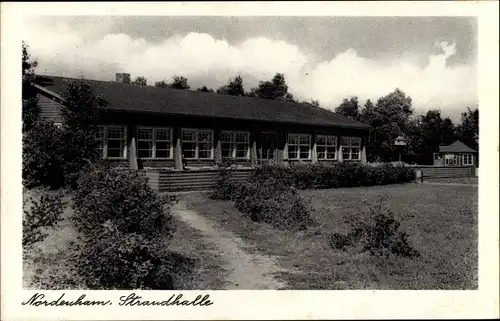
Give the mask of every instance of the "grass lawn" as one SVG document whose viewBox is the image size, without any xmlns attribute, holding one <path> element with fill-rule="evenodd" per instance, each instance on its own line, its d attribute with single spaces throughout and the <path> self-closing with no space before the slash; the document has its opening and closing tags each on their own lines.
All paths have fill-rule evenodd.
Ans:
<svg viewBox="0 0 500 321">
<path fill-rule="evenodd" d="M 268 225 L 252 222 L 241 215 L 230 202 L 209 199 L 207 194 L 187 194 L 182 196 L 193 209 L 215 221 L 222 226 L 249 241 L 249 251 L 258 251 L 278 257 L 281 265 L 291 271 L 277 275 L 288 283 L 290 289 L 477 289 L 477 213 L 477 186 L 449 186 L 418 184 L 406 184 L 375 187 L 347 188 L 299 191 L 314 210 L 310 213 L 317 223 L 313 228 L 302 232 L 279 231 Z M 332 232 L 348 232 L 351 222 L 362 218 L 370 203 L 374 205 L 381 196 L 387 197 L 386 204 L 400 221 L 404 230 L 409 234 L 411 245 L 421 253 L 420 258 L 374 257 L 364 253 L 337 250 L 329 247 L 328 234 Z"/>
<path fill-rule="evenodd" d="M 71 219 L 73 212 L 71 205 L 71 199 L 69 195 L 65 195 L 64 200 L 68 203 L 63 215 L 63 220 L 57 225 L 49 230 L 49 235 L 43 240 L 23 249 L 23 289 L 85 289 L 83 281 L 77 276 L 74 256 L 81 244 L 78 238 L 78 234 L 73 225 Z M 180 221 L 175 220 L 176 230 L 169 244 L 169 249 L 177 253 L 179 263 L 174 278 L 174 288 L 186 290 L 197 289 L 222 289 L 224 272 L 221 268 L 222 264 L 219 257 L 210 252 L 211 245 L 204 242 L 197 230 Z M 39 198 L 41 190 L 26 190 L 23 196 L 27 201 L 31 195 L 35 199 Z M 29 210 L 29 201 L 25 207 Z"/>
</svg>

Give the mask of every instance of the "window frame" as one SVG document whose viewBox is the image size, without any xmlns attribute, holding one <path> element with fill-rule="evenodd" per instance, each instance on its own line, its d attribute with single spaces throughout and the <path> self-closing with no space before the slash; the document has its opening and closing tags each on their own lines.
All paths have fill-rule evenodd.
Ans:
<svg viewBox="0 0 500 321">
<path fill-rule="evenodd" d="M 156 159 L 163 160 L 173 159 L 173 130 L 171 127 L 149 126 L 138 126 L 136 127 L 137 157 L 139 159 L 148 160 L 152 160 Z M 151 141 L 152 143 L 151 157 L 139 157 L 139 141 Z M 169 153 L 169 157 L 156 157 L 157 152 L 156 143 L 157 141 L 162 142 L 169 142 L 170 144 Z M 140 139 L 138 133 L 140 129 L 152 130 L 152 136 L 151 140 Z M 157 140 L 156 134 L 157 130 L 166 130 L 169 132 L 170 140 Z"/>
<path fill-rule="evenodd" d="M 312 156 L 312 135 L 310 134 L 296 133 L 288 133 L 286 142 L 287 144 L 287 159 L 290 160 L 311 160 Z M 302 146 L 306 146 L 306 144 L 302 144 L 301 141 L 301 137 L 308 137 L 309 142 L 308 147 L 308 157 L 306 158 L 301 158 L 300 155 L 300 147 Z M 296 146 L 298 147 L 297 152 L 297 158 L 290 158 L 290 154 L 289 149 L 290 146 Z M 294 136 L 298 137 L 297 138 L 297 144 L 290 144 L 290 137 Z"/>
<path fill-rule="evenodd" d="M 333 135 L 319 134 L 317 135 L 316 136 L 316 155 L 317 159 L 322 161 L 327 160 L 338 160 L 338 136 Z M 335 153 L 334 158 L 328 158 L 328 154 L 327 149 L 329 147 L 334 147 Z M 325 149 L 325 157 L 320 159 L 318 151 L 318 147 L 324 147 Z M 325 144 L 319 144 L 318 142 L 318 138 L 323 136 L 325 140 Z M 328 139 L 329 137 L 333 137 L 334 141 L 334 145 L 328 145 Z"/>
<path fill-rule="evenodd" d="M 473 154 L 469 153 L 465 153 L 463 154 L 462 155 L 462 165 L 467 166 L 473 166 L 474 164 L 474 159 Z M 466 159 L 469 159 L 470 157 L 470 163 L 469 161 L 465 162 Z"/>
<path fill-rule="evenodd" d="M 127 129 L 127 125 L 98 125 L 98 131 L 100 130 L 99 128 L 103 128 L 103 138 L 97 138 L 95 139 L 102 142 L 102 154 L 100 155 L 101 159 L 124 160 L 128 158 L 128 152 Z M 119 157 L 108 157 L 108 144 L 109 140 L 108 133 L 109 128 L 122 128 L 124 134 L 123 139 L 111 139 L 114 140 L 124 140 L 124 145 L 122 151 L 123 156 Z"/>
<path fill-rule="evenodd" d="M 181 152 L 183 156 L 183 159 L 190 160 L 213 160 L 214 158 L 214 132 L 212 129 L 202 128 L 181 128 Z M 204 143 L 199 141 L 199 133 L 204 131 L 210 133 L 211 137 L 211 142 L 210 157 L 208 158 L 200 158 L 199 155 L 199 151 L 200 151 L 199 147 L 200 143 Z M 195 156 L 194 158 L 190 157 L 185 157 L 184 154 L 183 144 L 184 142 L 189 143 L 195 143 Z M 195 140 L 193 141 L 185 141 L 183 138 L 184 131 L 194 131 L 195 133 Z"/>
<path fill-rule="evenodd" d="M 250 158 L 250 132 L 246 131 L 237 131 L 227 130 L 223 130 L 220 132 L 221 154 L 222 155 L 222 144 L 230 144 L 232 145 L 230 151 L 231 156 L 221 156 L 224 158 L 225 157 L 229 157 L 230 159 L 245 160 L 249 160 Z M 247 146 L 245 154 L 245 157 L 237 157 L 237 152 L 238 150 L 237 145 L 241 145 L 242 144 L 246 144 Z M 242 143 L 237 141 L 237 135 L 239 134 L 244 134 L 247 138 L 247 139 L 246 143 Z M 223 140 L 223 135 L 225 134 L 230 134 L 234 137 L 232 137 L 232 141 L 227 141 Z"/>
<path fill-rule="evenodd" d="M 342 136 L 340 142 L 342 157 L 343 160 L 348 160 L 357 161 L 361 160 L 361 146 L 362 144 L 361 137 L 357 136 Z M 352 148 L 358 148 L 358 157 L 353 159 L 352 154 Z M 344 157 L 344 148 L 348 148 L 348 151 L 349 157 L 347 158 Z M 348 145 L 344 145 L 344 139 L 348 139 L 349 143 Z M 354 139 L 355 140 L 359 141 L 359 145 L 353 145 L 353 144 Z"/>
</svg>

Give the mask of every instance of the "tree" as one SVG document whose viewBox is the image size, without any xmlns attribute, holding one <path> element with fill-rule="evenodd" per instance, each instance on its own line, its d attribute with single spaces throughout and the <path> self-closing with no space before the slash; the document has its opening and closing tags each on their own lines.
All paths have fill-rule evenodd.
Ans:
<svg viewBox="0 0 500 321">
<path fill-rule="evenodd" d="M 261 81 L 257 88 L 253 88 L 248 96 L 255 96 L 260 98 L 276 100 L 276 99 L 289 100 L 293 99 L 293 95 L 288 95 L 288 87 L 284 75 L 278 72 L 271 81 Z"/>
<path fill-rule="evenodd" d="M 452 144 L 456 140 L 455 127 L 451 119 L 447 117 L 443 119 L 439 110 L 430 110 L 424 115 L 420 116 L 416 127 L 412 132 L 411 139 L 412 148 L 415 153 L 426 155 L 423 159 L 426 163 L 431 164 L 433 163 L 432 157 L 433 153 L 439 151 L 439 146 Z"/>
<path fill-rule="evenodd" d="M 22 45 L 22 112 L 23 132 L 30 130 L 34 125 L 38 117 L 40 110 L 38 103 L 37 93 L 31 84 L 36 80 L 35 68 L 39 65 L 37 60 L 32 60 L 29 51 L 29 47 L 23 40 Z"/>
<path fill-rule="evenodd" d="M 147 79 L 144 77 L 142 76 L 140 76 L 136 78 L 132 83 L 133 85 L 146 86 L 147 86 Z"/>
<path fill-rule="evenodd" d="M 335 110 L 335 112 L 345 116 L 352 119 L 358 120 L 359 118 L 359 111 L 358 98 L 355 96 L 353 96 L 348 98 L 344 98 L 342 102 Z"/>
<path fill-rule="evenodd" d="M 284 101 L 292 102 L 296 102 L 296 100 L 293 94 L 292 94 L 288 92 L 283 98 Z"/>
<path fill-rule="evenodd" d="M 245 94 L 243 86 L 243 82 L 242 78 L 238 74 L 234 79 L 230 80 L 227 84 L 221 87 L 217 90 L 217 93 L 222 94 L 237 96 L 244 96 Z"/>
<path fill-rule="evenodd" d="M 189 84 L 188 86 L 187 78 L 186 78 L 182 76 L 174 76 L 173 79 L 172 83 L 169 84 L 169 87 L 175 89 L 180 89 L 189 90 L 190 88 Z"/>
<path fill-rule="evenodd" d="M 319 100 L 317 100 L 311 99 L 311 104 L 315 106 L 320 107 L 320 105 Z"/>
<path fill-rule="evenodd" d="M 456 127 L 456 132 L 458 139 L 471 148 L 476 149 L 474 150 L 479 151 L 479 112 L 478 107 L 472 110 L 468 107 L 466 112 L 461 113 L 461 120 L 460 124 Z"/>
<path fill-rule="evenodd" d="M 158 82 L 155 82 L 155 87 L 162 88 L 167 88 L 170 86 L 163 80 L 162 80 Z"/>
<path fill-rule="evenodd" d="M 98 143 L 96 139 L 98 131 L 97 125 L 99 121 L 99 106 L 103 104 L 100 98 L 94 95 L 88 83 L 82 80 L 69 82 L 62 96 L 66 102 L 61 110 L 63 120 L 62 133 L 63 146 L 61 151 L 64 162 L 63 168 L 66 181 L 68 185 L 75 187 L 76 182 L 81 169 L 86 165 L 97 160 L 100 156 L 97 151 Z"/>
<path fill-rule="evenodd" d="M 371 132 L 370 143 L 367 149 L 367 158 L 372 161 L 378 158 L 384 161 L 388 161 L 392 159 L 396 149 L 394 145 L 394 140 L 401 135 L 408 136 L 410 118 L 413 114 L 412 103 L 411 97 L 407 96 L 404 92 L 397 88 L 395 91 L 378 99 L 375 107 L 371 102 L 367 103 L 361 113 L 360 120 L 368 124 L 372 127 Z"/>
<path fill-rule="evenodd" d="M 202 92 L 214 92 L 214 90 L 205 86 L 201 86 L 203 87 L 197 89 L 197 91 Z"/>
</svg>

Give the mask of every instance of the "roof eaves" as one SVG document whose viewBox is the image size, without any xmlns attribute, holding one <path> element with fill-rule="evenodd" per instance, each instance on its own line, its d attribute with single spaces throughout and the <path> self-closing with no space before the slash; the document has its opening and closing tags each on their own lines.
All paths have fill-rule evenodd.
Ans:
<svg viewBox="0 0 500 321">
<path fill-rule="evenodd" d="M 44 87 L 34 83 L 31 83 L 31 85 L 39 90 L 44 93 L 55 98 L 60 101 L 60 102 L 65 103 L 66 101 L 63 97 L 56 93 L 52 91 L 47 89 Z"/>
</svg>

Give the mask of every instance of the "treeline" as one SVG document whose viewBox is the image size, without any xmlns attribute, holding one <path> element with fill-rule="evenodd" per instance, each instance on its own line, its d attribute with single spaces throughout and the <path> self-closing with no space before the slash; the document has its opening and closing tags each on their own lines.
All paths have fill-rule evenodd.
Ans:
<svg viewBox="0 0 500 321">
<path fill-rule="evenodd" d="M 289 92 L 284 75 L 281 73 L 276 73 L 272 79 L 264 81 L 260 81 L 257 87 L 253 88 L 246 93 L 243 86 L 243 78 L 239 75 L 227 81 L 229 82 L 215 90 L 206 86 L 202 86 L 196 89 L 196 91 L 203 92 L 209 92 L 221 94 L 237 96 L 256 97 L 266 99 L 281 100 L 297 102 L 294 96 Z M 186 77 L 177 75 L 173 77 L 170 82 L 163 80 L 154 83 L 154 87 L 165 88 L 169 88 L 187 90 L 191 90 L 191 88 Z M 131 83 L 135 85 L 148 86 L 147 80 L 144 76 L 139 76 Z M 316 100 L 309 103 L 320 104 Z"/>
<path fill-rule="evenodd" d="M 460 122 L 456 124 L 448 117 L 443 117 L 439 109 L 432 109 L 423 114 L 416 114 L 412 106 L 412 99 L 399 89 L 379 98 L 374 105 L 370 99 L 362 107 L 356 96 L 345 98 L 335 110 L 338 113 L 355 120 L 371 125 L 370 142 L 367 149 L 367 156 L 369 161 L 387 161 L 394 160 L 396 154 L 400 151 L 399 147 L 394 145 L 395 139 L 400 136 L 406 138 L 407 144 L 403 151 L 403 161 L 421 164 L 432 164 L 432 154 L 439 150 L 439 146 L 449 145 L 458 139 L 471 148 L 479 151 L 479 113 L 478 108 L 472 109 L 467 107 L 466 111 L 462 112 Z"/>
</svg>

